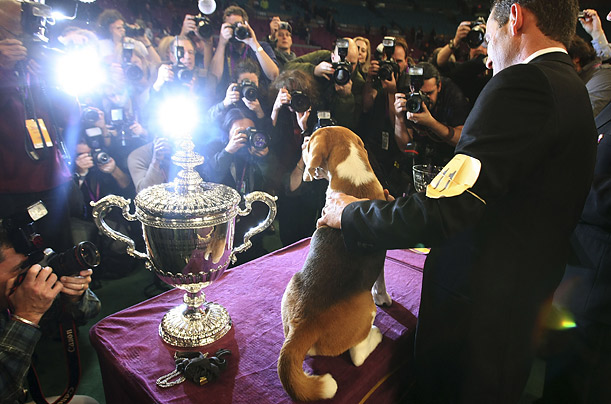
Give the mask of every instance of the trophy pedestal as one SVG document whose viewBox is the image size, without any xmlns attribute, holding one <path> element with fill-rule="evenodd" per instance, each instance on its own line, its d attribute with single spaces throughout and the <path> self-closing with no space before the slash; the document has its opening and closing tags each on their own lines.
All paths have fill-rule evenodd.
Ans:
<svg viewBox="0 0 611 404">
<path fill-rule="evenodd" d="M 176 307 L 164 315 L 159 328 L 159 333 L 165 343 L 179 347 L 196 347 L 209 344 L 219 339 L 223 336 L 231 329 L 232 323 L 231 319 L 226 309 L 219 304 L 210 302 L 205 302 L 201 308 L 193 309 L 184 304 Z"/>
</svg>

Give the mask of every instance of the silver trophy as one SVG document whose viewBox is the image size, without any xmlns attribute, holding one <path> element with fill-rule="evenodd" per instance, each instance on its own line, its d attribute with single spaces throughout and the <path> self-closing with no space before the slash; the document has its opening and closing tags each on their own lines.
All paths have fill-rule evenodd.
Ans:
<svg viewBox="0 0 611 404">
<path fill-rule="evenodd" d="M 127 253 L 131 256 L 146 260 L 147 268 L 153 270 L 160 279 L 169 285 L 185 290 L 184 303 L 165 314 L 159 327 L 159 334 L 165 342 L 177 347 L 194 347 L 209 344 L 219 339 L 231 329 L 232 321 L 225 308 L 218 304 L 206 301 L 202 289 L 220 277 L 231 262 L 235 262 L 235 254 L 245 251 L 252 245 L 250 238 L 266 229 L 273 221 L 277 213 L 275 198 L 266 193 L 257 191 L 244 196 L 245 208 L 241 209 L 239 205 L 241 198 L 237 191 L 225 185 L 205 182 L 193 168 L 203 163 L 204 158 L 193 151 L 194 145 L 190 139 L 183 139 L 180 145 L 182 149 L 172 156 L 173 163 L 183 168 L 173 182 L 151 186 L 141 191 L 135 198 L 135 214 L 129 214 L 130 200 L 111 194 L 92 204 L 94 222 L 107 237 L 127 243 Z M 127 221 L 141 221 L 147 253 L 137 251 L 133 240 L 111 228 L 103 219 L 111 207 L 119 207 Z M 251 212 L 251 204 L 255 201 L 261 201 L 268 205 L 269 211 L 265 220 L 245 234 L 243 243 L 232 249 L 236 215 L 245 216 Z"/>
</svg>

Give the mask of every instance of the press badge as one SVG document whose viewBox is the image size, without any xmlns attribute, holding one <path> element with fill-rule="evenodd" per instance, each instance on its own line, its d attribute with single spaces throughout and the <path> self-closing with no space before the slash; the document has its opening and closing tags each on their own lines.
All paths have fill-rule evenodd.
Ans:
<svg viewBox="0 0 611 404">
<path fill-rule="evenodd" d="M 381 144 L 381 148 L 384 150 L 388 150 L 389 148 L 389 142 L 390 136 L 389 138 L 389 133 L 385 131 L 383 131 L 382 134 Z"/>
<path fill-rule="evenodd" d="M 33 145 L 35 149 L 41 149 L 44 147 L 53 147 L 53 143 L 50 136 L 45 124 L 42 118 L 38 118 L 37 120 L 32 119 L 28 119 L 25 121 L 26 127 Z"/>
</svg>

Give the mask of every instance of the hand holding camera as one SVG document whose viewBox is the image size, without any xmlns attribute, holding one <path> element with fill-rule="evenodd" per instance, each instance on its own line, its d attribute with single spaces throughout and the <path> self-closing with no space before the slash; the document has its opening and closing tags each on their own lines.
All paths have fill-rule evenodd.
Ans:
<svg viewBox="0 0 611 404">
<path fill-rule="evenodd" d="M 335 72 L 335 70 L 332 64 L 328 62 L 324 61 L 318 64 L 314 69 L 314 75 L 318 77 L 323 77 L 327 79 L 327 80 L 331 80 L 331 78 Z"/>
<path fill-rule="evenodd" d="M 21 285 L 15 286 L 19 276 L 16 276 L 7 282 L 7 286 L 6 295 L 9 296 L 9 301 L 14 315 L 37 324 L 45 313 L 51 306 L 57 295 L 62 291 L 63 287 L 57 276 L 50 267 L 43 267 L 36 264 L 27 269 Z"/>
<path fill-rule="evenodd" d="M 167 138 L 159 137 L 154 140 L 153 146 L 153 155 L 152 164 L 159 167 L 168 159 L 172 152 L 172 147 L 170 142 Z"/>
<path fill-rule="evenodd" d="M 27 59 L 27 49 L 23 46 L 22 42 L 16 39 L 6 39 L 0 41 L 0 67 L 4 69 L 13 69 L 17 62 Z"/>
<path fill-rule="evenodd" d="M 604 34 L 604 30 L 602 28 L 601 20 L 596 10 L 592 9 L 585 9 L 579 13 L 578 20 L 582 26 L 585 31 L 594 39 L 598 39 Z"/>
</svg>

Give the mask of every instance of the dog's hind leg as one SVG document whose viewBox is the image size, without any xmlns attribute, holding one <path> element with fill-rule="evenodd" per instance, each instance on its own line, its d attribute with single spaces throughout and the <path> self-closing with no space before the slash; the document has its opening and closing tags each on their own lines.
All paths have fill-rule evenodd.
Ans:
<svg viewBox="0 0 611 404">
<path fill-rule="evenodd" d="M 375 318 L 375 311 L 372 316 L 371 324 L 371 328 L 369 333 L 366 338 L 351 348 L 349 351 L 352 361 L 355 366 L 361 366 L 367 358 L 375 349 L 382 339 L 382 334 L 380 330 L 372 324 Z"/>
<path fill-rule="evenodd" d="M 374 301 L 377 306 L 390 306 L 392 303 L 392 299 L 388 293 L 387 293 L 384 275 L 384 270 L 382 269 L 372 288 L 372 293 Z"/>
</svg>

